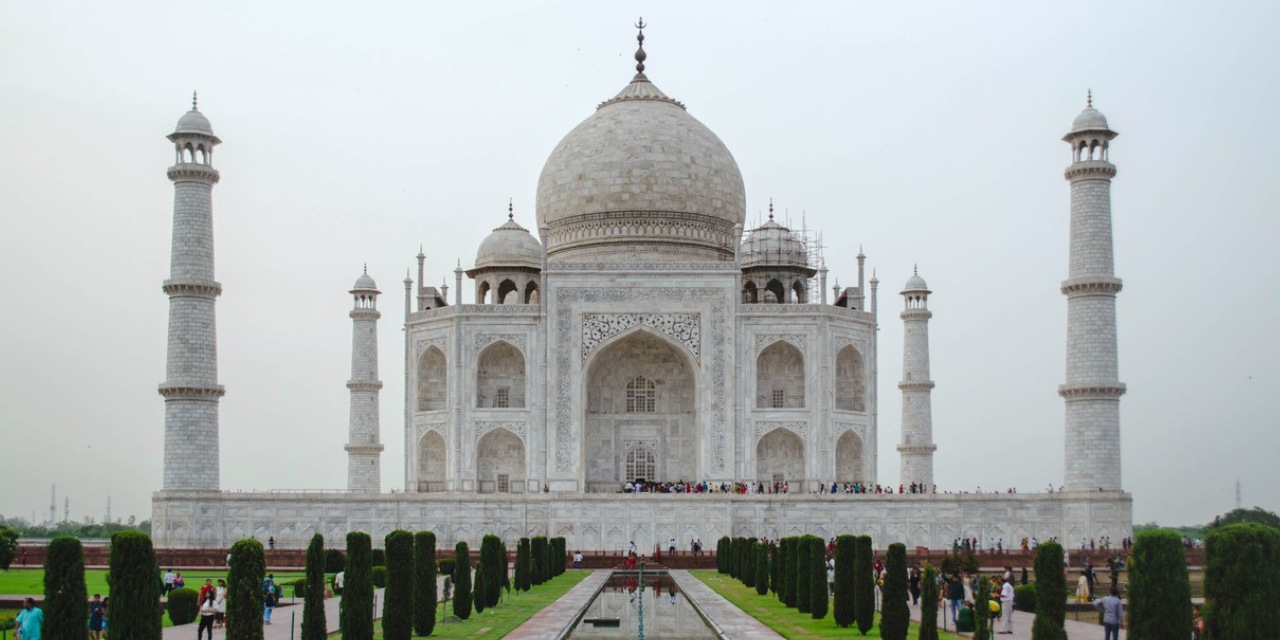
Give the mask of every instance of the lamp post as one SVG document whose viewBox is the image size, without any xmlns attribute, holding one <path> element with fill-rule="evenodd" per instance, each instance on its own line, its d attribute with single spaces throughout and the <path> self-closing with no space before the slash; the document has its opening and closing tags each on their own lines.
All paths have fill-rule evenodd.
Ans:
<svg viewBox="0 0 1280 640">
<path fill-rule="evenodd" d="M 639 564 L 638 585 L 639 594 L 638 615 L 638 640 L 644 640 L 644 626 L 643 617 L 644 613 L 643 604 L 643 598 L 645 589 L 645 585 L 643 575 L 645 565 L 645 561 L 642 557 Z"/>
</svg>

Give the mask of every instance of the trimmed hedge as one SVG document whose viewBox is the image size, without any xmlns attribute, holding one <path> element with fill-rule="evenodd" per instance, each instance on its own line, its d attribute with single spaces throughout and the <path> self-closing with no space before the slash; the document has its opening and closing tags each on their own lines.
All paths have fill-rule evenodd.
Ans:
<svg viewBox="0 0 1280 640">
<path fill-rule="evenodd" d="M 1186 638 L 1192 635 L 1192 610 L 1190 586 L 1185 552 L 1180 534 L 1171 530 L 1162 529 L 1144 531 L 1138 534 L 1129 556 L 1129 584 L 1126 617 L 1129 638 L 1133 640 L 1159 640 L 1165 638 Z"/>
<path fill-rule="evenodd" d="M 326 549 L 324 559 L 324 572 L 334 574 L 345 571 L 346 559 L 345 555 L 341 549 Z"/>
<path fill-rule="evenodd" d="M 870 536 L 864 535 L 855 537 L 854 595 L 854 605 L 855 619 L 859 632 L 865 636 L 874 625 L 875 603 L 875 576 L 873 566 L 872 540 Z"/>
<path fill-rule="evenodd" d="M 880 630 L 882 638 L 886 640 L 905 640 L 909 626 L 910 612 L 907 602 L 909 598 L 907 578 L 906 549 L 903 543 L 894 543 L 889 545 L 886 557 Z"/>
<path fill-rule="evenodd" d="M 528 591 L 531 587 L 532 558 L 531 555 L 531 542 L 529 538 L 525 537 L 519 539 L 517 549 L 514 584 L 515 591 Z"/>
<path fill-rule="evenodd" d="M 413 618 L 414 633 L 419 636 L 428 636 L 433 632 L 436 623 L 437 589 L 436 541 L 434 533 L 429 531 L 420 531 L 414 534 L 414 573 Z"/>
<path fill-rule="evenodd" d="M 167 597 L 166 612 L 170 620 L 174 626 L 189 624 L 195 620 L 198 614 L 199 604 L 198 599 L 199 593 L 190 587 L 172 590 Z M 75 640 L 80 640 L 82 632 L 75 635 Z"/>
<path fill-rule="evenodd" d="M 849 627 L 855 621 L 853 575 L 854 571 L 855 539 L 853 535 L 842 535 L 837 538 L 834 558 L 835 580 L 833 587 L 833 618 L 837 626 L 843 628 Z"/>
<path fill-rule="evenodd" d="M 327 636 L 327 625 L 324 607 L 325 575 L 324 574 L 326 553 L 323 536 L 316 532 L 310 541 L 306 556 L 306 577 L 302 579 L 303 584 L 304 604 L 301 631 L 301 640 L 325 640 Z"/>
<path fill-rule="evenodd" d="M 413 534 L 404 530 L 394 530 L 385 537 L 384 541 L 388 565 L 384 568 L 386 589 L 384 595 L 382 617 L 382 630 L 384 640 L 409 640 L 412 634 L 414 582 L 414 570 L 413 561 L 414 551 Z"/>
<path fill-rule="evenodd" d="M 341 605 L 341 624 L 344 640 L 372 640 L 374 633 L 373 611 L 374 605 L 373 598 L 374 592 L 371 539 L 368 533 L 356 531 L 348 533 L 346 540 L 346 550 L 347 562 L 345 570 L 344 594 Z"/>
<path fill-rule="evenodd" d="M 1015 610 L 1034 614 L 1036 606 L 1036 585 L 1032 583 L 1025 585 L 1017 585 L 1014 590 L 1015 594 L 1014 605 Z"/>
<path fill-rule="evenodd" d="M 819 536 L 808 536 L 810 572 L 810 612 L 813 619 L 824 619 L 829 609 L 828 584 L 826 579 L 825 544 Z"/>
<path fill-rule="evenodd" d="M 262 544 L 255 539 L 247 538 L 235 543 L 231 549 L 231 558 L 227 581 L 226 606 L 226 637 L 241 640 L 263 640 L 264 589 L 262 585 L 265 575 L 265 560 Z M 113 637 L 132 638 L 130 634 L 121 634 L 116 626 L 117 603 L 112 600 L 110 615 L 110 632 Z"/>
<path fill-rule="evenodd" d="M 162 626 L 160 602 L 161 583 L 158 578 L 159 570 L 151 540 L 147 535 L 137 531 L 121 531 L 112 536 L 109 557 L 108 583 L 112 600 L 110 607 L 110 630 L 114 637 L 135 640 L 160 640 Z"/>
<path fill-rule="evenodd" d="M 1208 605 L 1205 609 L 1206 631 L 1209 637 L 1216 639 L 1247 640 L 1280 638 L 1280 608 L 1275 604 L 1280 592 L 1280 530 L 1263 524 L 1247 523 L 1222 526 L 1211 531 L 1206 537 L 1205 594 Z"/>
<path fill-rule="evenodd" d="M 498 604 L 505 576 L 507 563 L 503 553 L 501 540 L 496 535 L 490 534 L 482 538 L 480 557 L 480 567 L 484 573 L 483 584 L 478 576 L 473 591 L 477 611 L 482 611 L 481 607 L 492 607 Z"/>
<path fill-rule="evenodd" d="M 486 607 L 486 568 L 483 558 L 475 564 L 474 579 L 472 586 L 472 602 L 475 612 L 479 613 L 483 612 Z"/>
<path fill-rule="evenodd" d="M 44 616 L 43 637 L 49 640 L 83 640 L 88 621 L 87 605 L 88 598 L 84 575 L 84 559 L 82 544 L 76 537 L 60 536 L 55 538 L 48 544 L 44 566 Z"/>
<path fill-rule="evenodd" d="M 781 584 L 780 599 L 787 607 L 792 608 L 796 607 L 796 585 L 798 580 L 796 566 L 796 552 L 797 540 L 794 536 L 781 539 L 782 557 L 783 564 Z"/>
<path fill-rule="evenodd" d="M 1032 631 L 1032 640 L 1067 640 L 1064 624 L 1067 593 L 1064 573 L 1065 571 L 1062 545 L 1051 541 L 1038 546 L 1034 563 L 1036 590 L 1036 608 Z"/>
<path fill-rule="evenodd" d="M 453 609 L 454 615 L 460 619 L 465 620 L 469 618 L 472 610 L 472 574 L 469 553 L 469 547 L 465 541 L 459 541 L 455 547 Z"/>
<path fill-rule="evenodd" d="M 438 560 L 437 567 L 438 575 L 444 576 L 445 575 L 452 577 L 456 568 L 456 558 L 444 558 Z"/>
<path fill-rule="evenodd" d="M 972 640 L 991 640 L 992 631 L 990 606 L 991 584 L 987 576 L 977 576 L 978 584 L 978 589 L 974 599 L 974 620 L 975 628 L 972 636 Z"/>
<path fill-rule="evenodd" d="M 780 598 L 780 586 L 782 573 L 781 548 L 780 541 L 774 540 L 768 546 L 769 570 L 769 586 L 771 591 Z"/>
<path fill-rule="evenodd" d="M 921 594 L 920 598 L 921 622 L 918 634 L 918 640 L 938 640 L 937 617 L 939 602 L 938 584 L 937 580 L 938 575 L 931 563 L 926 563 L 921 581 Z"/>
<path fill-rule="evenodd" d="M 547 538 L 544 536 L 536 536 L 531 539 L 532 562 L 533 561 L 531 576 L 531 584 L 536 586 L 544 583 L 547 579 L 548 565 L 547 561 L 548 555 L 547 548 L 548 550 Z"/>
<path fill-rule="evenodd" d="M 762 596 L 767 594 L 769 590 L 769 559 L 768 557 L 769 549 L 768 545 L 758 542 L 754 545 L 756 554 L 755 565 L 756 570 L 755 583 L 755 587 L 757 594 Z"/>
<path fill-rule="evenodd" d="M 375 588 L 385 588 L 387 585 L 387 567 L 382 565 L 376 565 L 371 568 L 371 578 Z"/>
<path fill-rule="evenodd" d="M 568 560 L 567 549 L 567 543 L 565 537 L 556 537 L 551 539 L 553 561 L 554 559 L 552 577 L 559 576 L 565 572 Z"/>
<path fill-rule="evenodd" d="M 811 576 L 813 565 L 810 558 L 811 546 L 808 541 L 809 536 L 802 536 L 797 539 L 796 550 L 796 610 L 802 613 L 809 613 L 812 609 L 812 591 L 813 581 Z"/>
<path fill-rule="evenodd" d="M 716 568 L 719 573 L 724 574 L 729 574 L 729 566 L 728 559 L 730 555 L 731 540 L 728 536 L 723 536 L 717 541 L 716 554 Z"/>
<path fill-rule="evenodd" d="M 975 574 L 979 572 L 980 568 L 979 562 L 974 554 L 970 553 L 946 555 L 940 564 L 940 569 L 943 575 L 953 575 L 959 573 Z"/>
</svg>

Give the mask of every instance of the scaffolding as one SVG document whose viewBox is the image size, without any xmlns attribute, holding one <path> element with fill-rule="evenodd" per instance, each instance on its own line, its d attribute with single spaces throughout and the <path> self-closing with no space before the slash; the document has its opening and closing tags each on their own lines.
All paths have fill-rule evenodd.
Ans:
<svg viewBox="0 0 1280 640">
<path fill-rule="evenodd" d="M 825 268 L 824 250 L 825 246 L 822 231 L 807 228 L 806 214 L 802 211 L 799 229 L 793 228 L 789 213 L 784 211 L 781 220 L 774 219 L 780 225 L 784 227 L 802 244 L 806 262 L 806 266 L 819 272 Z M 819 277 L 806 278 L 806 299 L 812 303 L 820 302 L 824 291 Z M 739 239 L 740 247 L 750 233 L 764 224 L 764 220 L 758 218 L 756 222 L 744 230 L 743 237 Z"/>
</svg>

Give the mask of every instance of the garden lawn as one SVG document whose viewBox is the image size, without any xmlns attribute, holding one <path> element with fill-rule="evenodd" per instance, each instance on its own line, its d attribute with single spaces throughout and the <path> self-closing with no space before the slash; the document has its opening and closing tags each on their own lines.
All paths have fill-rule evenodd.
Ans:
<svg viewBox="0 0 1280 640">
<path fill-rule="evenodd" d="M 19 595 L 38 596 L 43 594 L 43 584 L 44 574 L 43 569 L 13 569 L 0 573 L 0 595 Z M 86 588 L 89 595 L 99 593 L 105 596 L 110 595 L 107 583 L 107 569 L 90 569 L 85 571 Z M 217 580 L 226 578 L 226 571 L 215 571 L 203 570 L 182 573 L 187 588 L 198 590 L 206 579 L 212 579 L 216 585 Z M 306 576 L 302 572 L 275 572 L 275 581 L 283 587 L 285 599 L 288 600 L 293 594 L 289 582 Z"/>
<path fill-rule="evenodd" d="M 438 616 L 435 628 L 430 638 L 455 639 L 501 638 L 513 630 L 590 575 L 592 571 L 568 571 L 541 585 L 532 587 L 529 592 L 505 591 L 497 607 L 487 608 L 481 613 L 472 612 L 467 620 L 461 620 L 452 615 L 452 602 L 438 605 Z M 375 622 L 375 640 L 382 640 L 381 621 Z"/>
<path fill-rule="evenodd" d="M 702 581 L 727 600 L 781 635 L 790 639 L 831 638 L 861 638 L 855 624 L 847 628 L 836 627 L 831 611 L 823 619 L 815 620 L 807 613 L 802 613 L 781 603 L 773 592 L 763 596 L 757 594 L 754 588 L 744 587 L 741 582 L 714 570 L 693 570 L 689 572 Z M 919 625 L 913 621 L 907 636 L 908 640 L 918 639 Z M 938 636 L 940 640 L 963 640 L 959 637 L 939 630 Z M 867 633 L 867 638 L 879 638 L 878 615 L 876 615 L 877 624 Z"/>
</svg>

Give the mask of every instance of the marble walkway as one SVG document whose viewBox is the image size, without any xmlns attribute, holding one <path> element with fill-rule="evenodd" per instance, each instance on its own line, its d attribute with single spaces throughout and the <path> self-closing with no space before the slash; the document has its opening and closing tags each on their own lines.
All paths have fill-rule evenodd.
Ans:
<svg viewBox="0 0 1280 640">
<path fill-rule="evenodd" d="M 695 604 L 711 622 L 721 637 L 736 640 L 781 640 L 783 637 L 721 596 L 700 580 L 694 577 L 687 570 L 672 570 L 668 573 L 689 600 Z"/>
<path fill-rule="evenodd" d="M 558 599 L 537 613 L 510 633 L 503 637 L 507 640 L 555 640 L 565 635 L 577 619 L 578 613 L 588 606 L 593 598 L 612 574 L 612 570 L 594 570 L 590 576 L 580 582 Z"/>
</svg>

